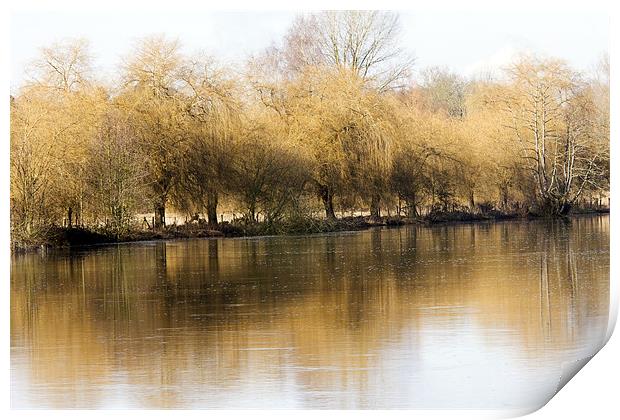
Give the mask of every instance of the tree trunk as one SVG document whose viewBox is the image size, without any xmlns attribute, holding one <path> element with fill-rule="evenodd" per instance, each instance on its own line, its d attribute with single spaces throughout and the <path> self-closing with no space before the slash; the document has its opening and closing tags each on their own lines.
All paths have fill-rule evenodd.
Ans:
<svg viewBox="0 0 620 420">
<path fill-rule="evenodd" d="M 475 210 L 475 196 L 473 188 L 472 190 L 470 190 L 469 198 L 469 202 L 470 210 L 473 211 Z"/>
<path fill-rule="evenodd" d="M 255 203 L 251 203 L 248 207 L 247 219 L 249 219 L 246 222 L 256 223 L 258 220 L 257 221 L 256 207 Z"/>
<path fill-rule="evenodd" d="M 165 227 L 165 203 L 162 199 L 162 202 L 156 205 L 155 207 L 154 228 L 158 228 Z"/>
<path fill-rule="evenodd" d="M 563 199 L 546 198 L 541 201 L 542 208 L 542 212 L 545 216 L 554 218 L 567 216 L 570 211 L 572 206 L 571 203 Z"/>
<path fill-rule="evenodd" d="M 319 190 L 320 196 L 324 206 L 326 214 L 326 218 L 331 220 L 336 219 L 333 203 L 333 195 L 329 188 L 325 186 L 319 185 Z"/>
<path fill-rule="evenodd" d="M 410 199 L 408 200 L 407 201 L 407 216 L 410 217 L 417 217 L 419 214 L 417 208 L 417 206 L 414 199 Z"/>
<path fill-rule="evenodd" d="M 559 211 L 558 212 L 560 216 L 566 216 L 568 215 L 570 211 L 572 206 L 571 204 L 567 202 L 563 202 L 559 207 Z"/>
<path fill-rule="evenodd" d="M 380 218 L 380 197 L 377 195 L 373 195 L 371 200 L 370 209 L 370 214 L 371 218 L 378 219 Z"/>
<path fill-rule="evenodd" d="M 213 225 L 217 225 L 218 223 L 217 213 L 218 199 L 218 193 L 214 191 L 207 194 L 207 216 L 208 224 Z"/>
<path fill-rule="evenodd" d="M 500 205 L 502 210 L 506 211 L 508 208 L 508 187 L 504 185 L 505 186 L 501 186 L 500 191 Z"/>
<path fill-rule="evenodd" d="M 71 228 L 73 224 L 73 211 L 72 207 L 68 207 L 67 216 L 67 227 Z"/>
</svg>

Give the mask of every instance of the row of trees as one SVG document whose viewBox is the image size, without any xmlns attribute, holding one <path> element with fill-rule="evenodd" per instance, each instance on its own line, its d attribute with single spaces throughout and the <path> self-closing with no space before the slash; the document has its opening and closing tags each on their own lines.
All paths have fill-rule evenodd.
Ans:
<svg viewBox="0 0 620 420">
<path fill-rule="evenodd" d="M 608 191 L 609 169 L 609 61 L 602 61 L 597 74 L 587 77 L 559 60 L 524 56 L 498 78 L 467 79 L 441 68 L 426 69 L 415 83 L 411 77 L 413 61 L 398 44 L 399 28 L 398 15 L 389 12 L 320 12 L 298 17 L 281 43 L 250 59 L 242 69 L 226 67 L 205 54 L 183 55 L 179 42 L 157 35 L 141 40 L 123 61 L 120 80 L 107 86 L 96 78 L 87 41 L 67 41 L 44 49 L 31 66 L 29 79 L 11 98 L 11 212 L 13 232 L 33 236 L 53 224 L 105 225 L 117 233 L 130 228 L 138 212 L 154 212 L 155 227 L 164 226 L 169 207 L 188 214 L 202 213 L 215 225 L 222 202 L 250 222 L 276 223 L 286 217 L 306 217 L 320 205 L 327 219 L 353 209 L 369 209 L 372 216 L 381 216 L 381 209 L 416 216 L 422 208 L 449 211 L 457 208 L 537 211 L 553 215 L 566 214 L 581 197 Z"/>
</svg>

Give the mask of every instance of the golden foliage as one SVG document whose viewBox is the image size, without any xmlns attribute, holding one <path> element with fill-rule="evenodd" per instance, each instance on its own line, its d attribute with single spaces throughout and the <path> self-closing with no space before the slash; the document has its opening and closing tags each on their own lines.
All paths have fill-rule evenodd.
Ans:
<svg viewBox="0 0 620 420">
<path fill-rule="evenodd" d="M 249 61 L 244 74 L 205 55 L 186 56 L 179 41 L 159 35 L 141 39 L 124 59 L 120 81 L 107 87 L 93 76 L 88 42 L 80 40 L 45 47 L 32 66 L 31 77 L 11 100 L 11 210 L 13 231 L 28 235 L 53 224 L 101 226 L 124 230 L 133 222 L 129 213 L 155 211 L 155 225 L 165 225 L 166 208 L 173 207 L 189 214 L 206 212 L 210 223 L 218 223 L 218 204 L 222 197 L 251 221 L 264 220 L 274 222 L 300 210 L 302 201 L 314 209 L 321 205 L 327 218 L 336 218 L 336 211 L 369 209 L 372 216 L 380 216 L 382 208 L 413 216 L 434 211 L 484 211 L 565 213 L 584 196 L 607 192 L 609 176 L 609 89 L 608 66 L 603 59 L 596 77 L 588 79 L 559 60 L 524 56 L 508 69 L 503 79 L 465 79 L 443 68 L 425 70 L 419 84 L 400 85 L 411 64 L 397 44 L 398 20 L 395 14 L 374 12 L 332 12 L 302 17 L 295 23 L 282 44 Z"/>
</svg>

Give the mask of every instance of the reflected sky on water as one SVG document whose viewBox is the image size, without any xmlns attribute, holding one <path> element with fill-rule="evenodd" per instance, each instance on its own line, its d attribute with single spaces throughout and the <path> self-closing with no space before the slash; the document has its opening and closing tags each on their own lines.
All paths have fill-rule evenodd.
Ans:
<svg viewBox="0 0 620 420">
<path fill-rule="evenodd" d="M 15 256 L 11 259 L 11 402 L 13 408 L 421 408 L 526 409 L 541 405 L 554 394 L 564 364 L 589 356 L 601 347 L 606 335 L 609 306 L 609 216 L 577 217 L 570 222 L 519 221 L 427 227 L 414 226 L 312 236 L 197 240 L 140 243 Z"/>
</svg>

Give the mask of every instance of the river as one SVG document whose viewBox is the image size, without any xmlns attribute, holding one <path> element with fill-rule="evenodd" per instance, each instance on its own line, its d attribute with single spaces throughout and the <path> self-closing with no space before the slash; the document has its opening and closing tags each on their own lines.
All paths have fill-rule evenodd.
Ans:
<svg viewBox="0 0 620 420">
<path fill-rule="evenodd" d="M 574 217 L 571 222 L 515 221 L 423 227 L 411 226 L 319 235 L 226 239 L 205 239 L 135 243 L 11 256 L 11 404 L 13 408 L 391 408 L 526 409 L 541 405 L 554 394 L 565 363 L 591 356 L 604 343 L 609 313 L 609 216 Z"/>
</svg>

